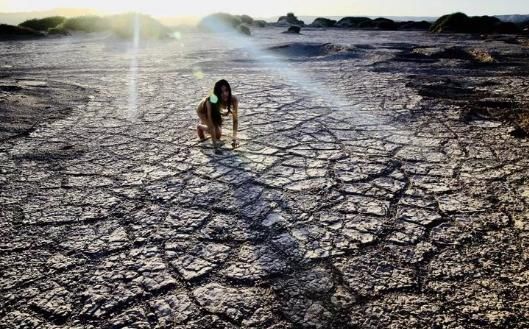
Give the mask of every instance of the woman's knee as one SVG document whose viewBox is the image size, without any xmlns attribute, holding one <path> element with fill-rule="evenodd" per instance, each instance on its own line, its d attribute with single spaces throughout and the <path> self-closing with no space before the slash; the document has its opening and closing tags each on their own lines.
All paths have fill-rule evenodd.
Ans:
<svg viewBox="0 0 529 329">
<path fill-rule="evenodd" d="M 207 124 L 207 117 L 204 116 L 200 114 L 198 116 L 201 124 Z"/>
</svg>

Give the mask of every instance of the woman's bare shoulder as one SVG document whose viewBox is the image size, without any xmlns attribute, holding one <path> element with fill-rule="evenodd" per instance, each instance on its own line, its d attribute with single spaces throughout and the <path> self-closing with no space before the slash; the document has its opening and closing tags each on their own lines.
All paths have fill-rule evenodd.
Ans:
<svg viewBox="0 0 529 329">
<path fill-rule="evenodd" d="M 208 96 L 204 97 L 203 97 L 200 102 L 200 104 L 204 104 L 208 102 L 209 98 Z"/>
<path fill-rule="evenodd" d="M 237 96 L 233 95 L 232 96 L 232 104 L 236 105 L 237 104 L 239 103 L 239 100 Z"/>
</svg>

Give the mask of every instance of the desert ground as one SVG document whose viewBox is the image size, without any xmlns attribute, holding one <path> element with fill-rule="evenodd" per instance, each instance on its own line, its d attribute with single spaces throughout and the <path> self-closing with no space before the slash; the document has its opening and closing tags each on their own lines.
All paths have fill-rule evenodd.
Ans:
<svg viewBox="0 0 529 329">
<path fill-rule="evenodd" d="M 251 38 L 183 31 L 170 41 L 140 41 L 138 45 L 103 34 L 75 35 L 70 37 L 0 43 L 0 328 L 529 328 L 529 167 L 526 112 L 529 108 L 529 44 L 524 38 L 406 32 L 303 29 L 301 35 L 282 34 L 283 28 L 253 29 Z M 196 134 L 196 106 L 218 79 L 227 78 L 239 100 L 240 148 L 231 149 L 231 120 L 225 121 L 222 153 L 215 153 L 210 140 L 200 143 Z"/>
</svg>

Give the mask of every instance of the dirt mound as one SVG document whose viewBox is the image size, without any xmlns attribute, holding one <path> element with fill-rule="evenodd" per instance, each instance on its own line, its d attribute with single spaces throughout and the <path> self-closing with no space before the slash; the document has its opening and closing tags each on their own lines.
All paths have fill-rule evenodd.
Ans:
<svg viewBox="0 0 529 329">
<path fill-rule="evenodd" d="M 41 33 L 29 28 L 9 25 L 4 24 L 0 24 L 0 41 L 17 40 L 33 39 L 43 37 L 45 36 Z"/>
<path fill-rule="evenodd" d="M 481 49 L 477 48 L 471 49 L 466 49 L 461 47 L 453 46 L 454 47 L 440 48 L 415 48 L 410 51 L 396 55 L 397 59 L 430 59 L 434 60 L 443 59 L 448 59 L 467 60 L 477 64 L 490 64 L 498 62 L 496 58 L 497 54 L 486 49 Z"/>
<path fill-rule="evenodd" d="M 269 48 L 268 50 L 280 55 L 288 57 L 319 57 L 331 55 L 341 53 L 349 53 L 353 51 L 353 49 L 340 45 L 329 43 L 295 43 L 282 45 Z"/>
<path fill-rule="evenodd" d="M 445 15 L 439 18 L 431 27 L 430 31 L 436 33 L 441 33 L 445 32 L 452 33 L 518 33 L 522 30 L 515 24 L 508 22 L 502 22 L 499 18 L 488 16 L 476 16 L 470 17 L 462 13 L 452 13 L 454 14 Z"/>
</svg>

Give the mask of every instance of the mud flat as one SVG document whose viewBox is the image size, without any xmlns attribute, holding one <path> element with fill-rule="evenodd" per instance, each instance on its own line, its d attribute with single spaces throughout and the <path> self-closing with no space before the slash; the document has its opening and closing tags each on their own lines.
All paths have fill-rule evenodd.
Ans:
<svg viewBox="0 0 529 329">
<path fill-rule="evenodd" d="M 0 107 L 1 111 L 0 134 L 0 140 L 4 141 L 29 135 L 35 127 L 42 123 L 45 123 L 57 120 L 69 115 L 73 106 L 88 101 L 88 99 L 85 94 L 86 89 L 82 87 L 58 81 L 23 79 L 19 79 L 6 77 L 2 77 L 0 87 Z"/>
<path fill-rule="evenodd" d="M 421 32 L 378 32 L 305 29 L 302 35 L 281 34 L 281 28 L 264 28 L 239 45 L 206 34 L 187 33 L 174 42 L 143 44 L 138 50 L 103 35 L 0 44 L 0 296 L 0 327 L 85 328 L 117 327 L 160 328 L 525 328 L 529 326 L 529 222 L 527 210 L 529 165 L 525 118 L 528 107 L 528 52 L 527 40 L 429 34 Z M 226 78 L 240 98 L 241 147 L 234 151 L 226 145 L 221 155 L 215 154 L 208 142 L 199 143 L 195 134 L 195 106 L 218 78 Z"/>
</svg>

